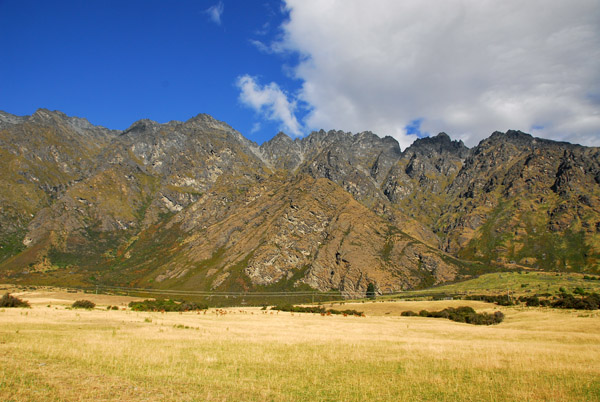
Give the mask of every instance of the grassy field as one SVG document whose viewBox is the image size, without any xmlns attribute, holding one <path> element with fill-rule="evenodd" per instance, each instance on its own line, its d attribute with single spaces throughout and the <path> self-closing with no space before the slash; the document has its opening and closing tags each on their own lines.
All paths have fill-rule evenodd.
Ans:
<svg viewBox="0 0 600 402">
<path fill-rule="evenodd" d="M 556 273 L 536 271 L 522 271 L 518 272 L 505 272 L 485 274 L 473 279 L 416 291 L 408 291 L 396 296 L 388 296 L 388 298 L 407 297 L 434 294 L 505 294 L 509 291 L 511 296 L 530 296 L 543 293 L 558 294 L 561 287 L 571 294 L 575 288 L 579 287 L 588 292 L 600 293 L 600 280 L 592 280 L 584 279 L 584 274 L 570 273 Z M 591 274 L 594 278 L 599 276 Z"/>
<path fill-rule="evenodd" d="M 398 316 L 403 310 L 442 309 L 448 306 L 471 305 L 479 312 L 497 310 L 498 306 L 476 301 L 435 301 L 346 303 L 346 307 L 366 311 L 366 318 L 261 311 L 257 308 L 211 309 L 205 313 L 140 313 L 127 310 L 107 311 L 105 305 L 124 305 L 131 299 L 91 295 L 84 297 L 100 304 L 95 310 L 72 310 L 67 307 L 78 295 L 36 292 L 21 295 L 32 302 L 32 309 L 0 309 L 0 401 L 301 401 L 420 401 L 442 400 L 493 401 L 600 400 L 600 312 L 585 312 L 519 307 L 502 307 L 507 319 L 501 324 L 488 327 L 457 323 L 441 319 Z"/>
</svg>

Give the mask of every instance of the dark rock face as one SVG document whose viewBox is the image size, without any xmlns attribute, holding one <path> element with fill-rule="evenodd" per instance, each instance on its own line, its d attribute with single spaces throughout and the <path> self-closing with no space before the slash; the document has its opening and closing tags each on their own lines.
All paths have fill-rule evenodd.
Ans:
<svg viewBox="0 0 600 402">
<path fill-rule="evenodd" d="M 445 190 L 445 184 L 441 178 L 456 175 L 461 166 L 463 161 L 469 153 L 469 149 L 460 141 L 452 141 L 448 135 L 443 132 L 434 137 L 419 139 L 403 152 L 401 160 L 395 167 L 388 177 L 386 192 L 392 200 L 396 201 L 404 198 L 417 190 L 439 193 Z M 394 191 L 391 187 L 399 183 L 409 184 L 410 188 L 405 188 L 401 191 Z"/>
<path fill-rule="evenodd" d="M 393 137 L 381 138 L 370 132 L 355 134 L 322 130 L 298 140 L 281 133 L 259 147 L 226 124 L 203 113 L 187 121 L 162 124 L 142 119 L 121 133 L 92 125 L 86 120 L 42 109 L 31 116 L 20 117 L 0 112 L 0 161 L 4 174 L 0 182 L 0 278 L 11 281 L 86 284 L 92 276 L 103 283 L 188 289 L 249 290 L 277 286 L 291 289 L 308 286 L 319 290 L 338 289 L 348 295 L 363 295 L 370 281 L 381 291 L 395 291 L 454 280 L 472 272 L 518 264 L 543 269 L 597 271 L 600 252 L 600 150 L 535 138 L 519 131 L 496 132 L 471 150 L 444 133 L 418 140 L 402 152 Z"/>
<path fill-rule="evenodd" d="M 280 170 L 293 171 L 304 161 L 304 154 L 301 145 L 298 141 L 294 141 L 284 133 L 280 131 L 274 138 L 260 146 L 260 151 L 267 163 L 274 168 Z"/>
<path fill-rule="evenodd" d="M 358 200 L 373 205 L 387 200 L 380 189 L 381 184 L 391 167 L 398 159 L 400 155 L 400 150 L 397 142 L 389 137 L 382 139 L 369 132 L 365 132 L 355 135 L 338 132 L 329 132 L 316 147 L 309 137 L 307 143 L 313 146 L 307 154 L 312 155 L 302 167 L 301 171 L 315 177 L 327 178 L 338 184 Z"/>
</svg>

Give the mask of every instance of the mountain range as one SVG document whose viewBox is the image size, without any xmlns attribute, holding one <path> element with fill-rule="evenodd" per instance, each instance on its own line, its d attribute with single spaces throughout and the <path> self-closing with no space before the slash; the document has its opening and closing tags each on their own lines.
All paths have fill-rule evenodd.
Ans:
<svg viewBox="0 0 600 402">
<path fill-rule="evenodd" d="M 292 139 L 283 132 L 259 146 L 223 122 L 203 113 L 184 122 L 174 121 L 163 124 L 141 119 L 122 132 L 92 125 L 87 120 L 40 108 L 31 117 L 0 113 L 0 282 L 76 286 L 107 285 L 148 288 L 215 291 L 336 290 L 347 296 L 362 296 L 371 282 L 379 293 L 426 287 L 483 273 L 512 269 L 534 269 L 552 271 L 600 272 L 600 149 L 537 138 L 519 131 L 495 132 L 471 149 L 444 133 L 419 139 L 402 151 L 395 139 L 367 132 L 317 131 L 303 138 Z"/>
</svg>

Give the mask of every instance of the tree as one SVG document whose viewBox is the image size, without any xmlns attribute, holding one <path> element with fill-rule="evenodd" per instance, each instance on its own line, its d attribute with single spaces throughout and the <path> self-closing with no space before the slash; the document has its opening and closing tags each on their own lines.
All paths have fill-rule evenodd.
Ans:
<svg viewBox="0 0 600 402">
<path fill-rule="evenodd" d="M 376 297 L 375 288 L 374 284 L 370 282 L 367 287 L 366 296 L 367 298 L 372 299 L 374 300 Z"/>
</svg>

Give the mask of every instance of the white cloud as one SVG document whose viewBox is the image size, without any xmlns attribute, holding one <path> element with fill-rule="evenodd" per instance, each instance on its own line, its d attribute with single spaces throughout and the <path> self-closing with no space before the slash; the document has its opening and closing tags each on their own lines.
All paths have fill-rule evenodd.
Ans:
<svg viewBox="0 0 600 402">
<path fill-rule="evenodd" d="M 255 78 L 248 75 L 238 77 L 236 84 L 241 91 L 239 98 L 242 103 L 252 108 L 258 113 L 269 120 L 280 122 L 280 129 L 291 135 L 296 136 L 302 135 L 302 129 L 294 114 L 296 107 L 296 102 L 288 100 L 288 96 L 282 91 L 276 83 L 272 82 L 269 84 L 262 86 L 258 84 Z"/>
<path fill-rule="evenodd" d="M 252 127 L 250 133 L 253 134 L 261 130 L 262 126 L 260 122 L 255 122 Z"/>
<path fill-rule="evenodd" d="M 262 36 L 266 35 L 269 31 L 271 26 L 270 22 L 267 21 L 262 25 L 261 29 L 256 30 L 255 33 L 257 35 Z"/>
<path fill-rule="evenodd" d="M 356 132 L 370 130 L 382 135 L 393 135 L 404 148 L 415 139 L 406 134 L 405 126 L 415 119 L 422 119 L 421 130 L 434 134 L 442 130 L 472 146 L 495 130 L 520 129 L 540 136 L 600 146 L 600 2 L 596 0 L 565 1 L 561 0 L 438 0 L 381 0 L 368 2 L 357 0 L 285 0 L 290 19 L 283 24 L 283 39 L 265 48 L 299 53 L 301 61 L 294 68 L 295 76 L 303 83 L 298 99 L 312 106 L 304 124 L 311 129 L 338 129 Z M 273 83 L 262 90 L 247 76 L 245 83 L 249 89 L 242 97 L 280 93 L 279 88 Z M 298 127 L 291 107 L 282 107 L 293 127 Z"/>
<path fill-rule="evenodd" d="M 256 47 L 259 51 L 263 53 L 268 54 L 274 53 L 270 46 L 266 45 L 264 42 L 257 40 L 251 39 L 250 42 L 252 45 Z"/>
<path fill-rule="evenodd" d="M 205 12 L 208 14 L 212 21 L 218 25 L 221 25 L 222 21 L 221 22 L 221 17 L 224 11 L 224 5 L 222 1 L 219 1 L 218 3 L 208 8 Z"/>
</svg>

